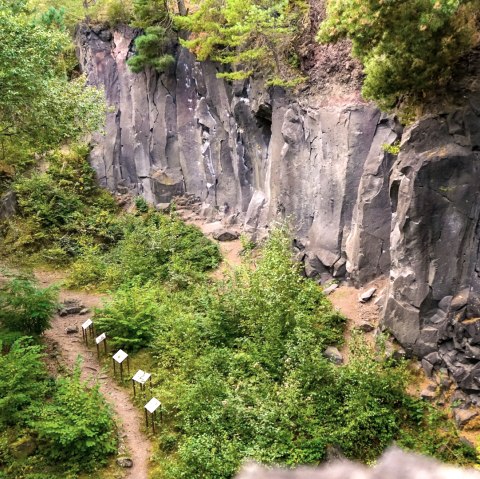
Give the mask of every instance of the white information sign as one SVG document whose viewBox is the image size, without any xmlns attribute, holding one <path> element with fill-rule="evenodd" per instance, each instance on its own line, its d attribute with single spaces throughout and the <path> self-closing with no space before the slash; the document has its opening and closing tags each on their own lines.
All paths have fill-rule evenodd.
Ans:
<svg viewBox="0 0 480 479">
<path fill-rule="evenodd" d="M 154 398 L 152 398 L 144 407 L 151 413 L 153 413 L 161 404 L 161 403 L 158 399 Z"/>
<path fill-rule="evenodd" d="M 93 323 L 91 319 L 86 320 L 82 325 L 82 328 L 85 330 L 89 328 Z"/>
<path fill-rule="evenodd" d="M 132 378 L 132 380 L 137 382 L 140 383 L 142 378 L 145 373 L 143 370 L 138 370 Z"/>
<path fill-rule="evenodd" d="M 139 382 L 144 385 L 151 376 L 151 374 L 146 372 L 145 371 Z"/>
<path fill-rule="evenodd" d="M 95 339 L 97 345 L 98 344 L 99 344 L 106 339 L 106 333 L 103 333 L 100 335 Z"/>
<path fill-rule="evenodd" d="M 120 349 L 113 357 L 113 358 L 117 363 L 121 364 L 128 356 L 128 354 L 122 350 Z"/>
</svg>

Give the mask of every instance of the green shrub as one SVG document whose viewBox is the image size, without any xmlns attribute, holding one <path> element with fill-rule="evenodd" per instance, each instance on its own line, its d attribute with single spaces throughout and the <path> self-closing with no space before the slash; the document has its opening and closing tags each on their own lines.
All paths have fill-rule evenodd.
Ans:
<svg viewBox="0 0 480 479">
<path fill-rule="evenodd" d="M 12 187 L 16 192 L 19 208 L 19 215 L 4 224 L 4 237 L 0 239 L 2 243 L 2 254 L 26 257 L 32 262 L 41 261 L 56 265 L 65 265 L 81 254 L 83 249 L 95 245 L 103 245 L 107 247 L 118 240 L 121 233 L 115 213 L 117 209 L 116 203 L 111 195 L 97 186 L 94 172 L 86 160 L 89 149 L 81 146 L 73 147 L 70 152 L 52 152 L 47 159 L 49 168 L 44 172 L 33 172 L 28 176 L 19 177 Z"/>
<path fill-rule="evenodd" d="M 99 391 L 98 385 L 91 387 L 80 379 L 80 368 L 78 364 L 72 377 L 57 380 L 57 388 L 52 402 L 44 404 L 37 418 L 29 424 L 37 431 L 39 440 L 43 442 L 43 454 L 51 462 L 68 464 L 72 469 L 83 470 L 91 470 L 106 463 L 108 456 L 116 451 L 116 443 L 112 411 Z"/>
<path fill-rule="evenodd" d="M 193 33 L 188 40 L 181 40 L 181 44 L 191 50 L 199 60 L 211 60 L 232 66 L 233 71 L 221 72 L 216 76 L 230 80 L 240 80 L 250 77 L 255 72 L 265 79 L 268 85 L 294 86 L 305 80 L 295 66 L 298 62 L 298 55 L 303 29 L 307 27 L 309 6 L 304 0 L 280 0 L 275 2 L 262 0 L 204 0 L 191 15 L 179 15 L 174 18 L 177 27 Z"/>
<path fill-rule="evenodd" d="M 144 216 L 125 215 L 121 220 L 122 237 L 114 247 L 102 254 L 97 250 L 90 250 L 74 264 L 70 284 L 80 286 L 90 286 L 82 272 L 87 272 L 87 277 L 98 278 L 103 277 L 101 287 L 115 287 L 132 282 L 138 284 L 143 284 L 154 280 L 160 282 L 169 281 L 175 285 L 183 287 L 197 280 L 200 274 L 217 266 L 220 260 L 220 253 L 217 245 L 204 236 L 198 228 L 186 224 L 178 218 L 152 211 Z"/>
<path fill-rule="evenodd" d="M 129 351 L 136 351 L 143 347 L 149 346 L 155 334 L 155 327 L 160 318 L 160 308 L 158 304 L 159 295 L 158 289 L 148 285 L 143 287 L 137 285 L 127 288 L 118 290 L 114 295 L 113 299 L 106 304 L 102 309 L 97 309 L 94 319 L 97 331 L 106 331 L 111 345 L 127 349 Z"/>
<path fill-rule="evenodd" d="M 40 346 L 32 344 L 27 338 L 14 342 L 9 354 L 0 355 L 0 429 L 6 425 L 24 424 L 31 415 L 27 410 L 37 403 L 41 404 L 51 385 L 47 380 L 46 370 L 42 360 L 43 356 Z"/>
<path fill-rule="evenodd" d="M 365 3 L 352 0 L 329 0 L 327 4 L 327 18 L 321 25 L 318 39 L 323 42 L 335 41 L 344 37 L 351 38 L 353 45 L 353 54 L 362 61 L 366 76 L 363 88 L 364 98 L 375 100 L 384 109 L 392 108 L 399 97 L 408 96 L 415 102 L 422 101 L 426 95 L 439 88 L 444 87 L 451 77 L 453 67 L 460 57 L 474 47 L 478 40 L 478 29 L 476 22 L 480 5 L 479 0 L 463 0 L 459 1 L 441 0 L 437 1 L 409 0 L 400 4 L 377 0 Z"/>
<path fill-rule="evenodd" d="M 166 29 L 159 26 L 147 27 L 144 33 L 135 39 L 136 54 L 129 59 L 127 63 L 131 70 L 136 73 L 140 73 L 147 67 L 152 67 L 159 73 L 163 73 L 169 70 L 175 63 L 175 57 L 168 51 L 172 50 L 172 42 Z"/>
<path fill-rule="evenodd" d="M 48 327 L 57 307 L 58 288 L 53 286 L 46 288 L 40 288 L 31 280 L 19 278 L 15 278 L 10 280 L 0 287 L 0 323 L 6 328 L 12 331 L 20 331 L 26 334 L 33 334 L 38 335 L 43 333 Z"/>
</svg>

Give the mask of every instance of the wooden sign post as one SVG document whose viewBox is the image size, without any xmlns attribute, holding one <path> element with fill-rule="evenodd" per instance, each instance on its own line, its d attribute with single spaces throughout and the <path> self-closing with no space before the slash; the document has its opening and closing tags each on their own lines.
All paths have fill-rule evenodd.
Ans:
<svg viewBox="0 0 480 479">
<path fill-rule="evenodd" d="M 114 356 L 113 354 L 114 375 L 116 375 L 116 363 L 119 363 L 120 367 L 120 375 L 122 382 L 123 380 L 123 363 L 126 358 L 127 360 L 128 374 L 129 372 L 129 361 L 128 354 L 122 350 L 120 349 Z"/>
<path fill-rule="evenodd" d="M 99 346 L 103 341 L 104 345 L 104 351 L 106 355 L 107 353 L 107 344 L 106 333 L 103 333 L 100 335 L 95 339 L 97 351 L 97 356 L 99 360 L 100 358 L 100 350 Z"/>
<path fill-rule="evenodd" d="M 150 380 L 150 392 L 151 390 L 151 374 L 143 371 L 144 370 L 138 370 L 132 378 L 132 383 L 133 387 L 134 397 L 136 397 L 136 390 L 135 383 L 139 383 L 140 385 L 140 389 L 144 394 L 145 392 L 145 385 L 148 380 Z"/>
<path fill-rule="evenodd" d="M 153 398 L 144 406 L 145 410 L 146 427 L 148 430 L 149 423 L 148 418 L 148 414 L 149 412 L 151 416 L 152 432 L 155 433 L 155 427 L 156 411 L 160 406 L 161 408 L 161 403 L 158 399 L 154 398 Z M 161 419 L 162 421 L 162 413 L 160 408 Z"/>
<path fill-rule="evenodd" d="M 87 319 L 82 325 L 82 335 L 86 345 L 88 346 L 88 338 L 89 334 L 93 339 L 93 323 L 91 319 Z"/>
</svg>

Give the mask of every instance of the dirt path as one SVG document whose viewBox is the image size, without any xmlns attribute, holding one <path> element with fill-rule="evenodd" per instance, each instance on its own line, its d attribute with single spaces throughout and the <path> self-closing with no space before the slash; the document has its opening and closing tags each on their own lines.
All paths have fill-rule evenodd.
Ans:
<svg viewBox="0 0 480 479">
<path fill-rule="evenodd" d="M 81 326 L 92 314 L 85 315 L 70 315 L 62 317 L 56 315 L 52 322 L 52 327 L 44 334 L 50 353 L 57 351 L 60 355 L 59 359 L 71 368 L 79 356 L 83 357 L 82 372 L 82 379 L 89 381 L 98 381 L 102 393 L 114 409 L 119 427 L 119 434 L 120 442 L 119 455 L 131 458 L 133 462 L 133 467 L 125 470 L 125 477 L 133 479 L 148 479 L 148 467 L 151 450 L 151 443 L 141 429 L 144 419 L 140 411 L 133 405 L 127 392 L 123 389 L 103 370 L 97 359 L 96 352 L 88 350 L 82 341 Z M 101 306 L 104 296 L 83 292 L 76 292 L 61 290 L 60 297 L 61 302 L 70 299 L 77 299 L 90 310 L 96 306 Z M 43 286 L 49 285 L 63 279 L 59 274 L 47 272 L 36 272 L 37 278 Z M 80 332 L 75 334 L 66 334 L 66 327 L 77 326 Z"/>
</svg>

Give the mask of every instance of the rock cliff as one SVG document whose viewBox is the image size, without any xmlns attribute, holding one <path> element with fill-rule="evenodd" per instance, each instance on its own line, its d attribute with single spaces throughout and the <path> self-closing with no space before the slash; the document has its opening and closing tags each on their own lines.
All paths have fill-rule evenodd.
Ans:
<svg viewBox="0 0 480 479">
<path fill-rule="evenodd" d="M 389 262 L 390 207 L 388 199 L 388 176 L 394 157 L 384 152 L 383 145 L 394 143 L 400 131 L 392 119 L 384 116 L 374 107 L 363 103 L 325 102 L 325 98 L 308 93 L 291 99 L 280 89 L 265 90 L 260 82 L 239 82 L 232 85 L 216 78 L 217 69 L 214 64 L 197 62 L 185 49 L 178 49 L 176 69 L 169 74 L 158 75 L 151 70 L 138 75 L 130 72 L 124 61 L 132 52 L 135 31 L 125 27 L 113 33 L 105 29 L 81 27 L 77 35 L 78 52 L 82 68 L 87 74 L 90 83 L 104 87 L 111 110 L 108 116 L 104 133 L 96 136 L 91 161 L 102 184 L 113 190 L 130 190 L 153 203 L 163 203 L 182 193 L 193 195 L 201 201 L 205 215 L 221 216 L 231 223 L 243 224 L 250 232 L 261 234 L 277 219 L 288 219 L 294 229 L 297 247 L 306 258 L 308 275 L 345 276 L 347 266 L 355 280 L 363 282 L 388 272 Z"/>
<path fill-rule="evenodd" d="M 403 132 L 397 122 L 354 96 L 347 98 L 306 90 L 294 95 L 277 88 L 266 90 L 259 81 L 227 83 L 216 78 L 217 66 L 207 62 L 200 63 L 187 51 L 178 47 L 176 67 L 170 73 L 159 75 L 153 71 L 133 75 L 124 62 L 132 53 L 135 30 L 123 26 L 113 33 L 100 27 L 81 27 L 77 32 L 78 57 L 90 83 L 104 87 L 110 108 L 104 132 L 96 135 L 90 159 L 102 184 L 113 190 L 140 194 L 153 204 L 169 202 L 175 195 L 188 194 L 198 198 L 205 216 L 222 218 L 226 223 L 242 225 L 247 231 L 260 236 L 278 219 L 290 221 L 299 257 L 304 260 L 306 275 L 325 281 L 334 277 L 347 277 L 359 286 L 383 274 L 391 279 L 385 306 L 384 324 L 409 352 L 423 358 L 426 372 L 446 367 L 462 387 L 471 392 L 480 391 L 480 268 L 478 264 L 480 201 L 480 96 L 471 93 L 461 106 L 453 107 L 446 113 L 427 116 Z M 403 144 L 398 158 L 384 150 L 401 138 Z"/>
</svg>

